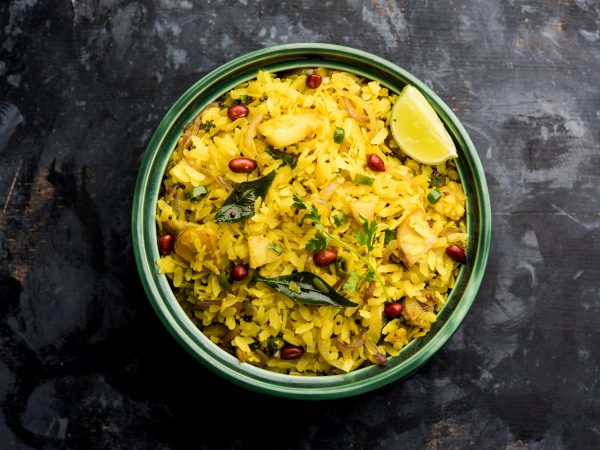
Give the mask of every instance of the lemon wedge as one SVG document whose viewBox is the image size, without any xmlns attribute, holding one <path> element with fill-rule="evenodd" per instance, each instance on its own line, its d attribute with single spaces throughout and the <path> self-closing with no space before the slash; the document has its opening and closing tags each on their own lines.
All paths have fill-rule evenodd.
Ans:
<svg viewBox="0 0 600 450">
<path fill-rule="evenodd" d="M 404 153 L 422 163 L 432 165 L 437 164 L 458 156 L 454 143 L 437 114 L 420 91 L 411 85 L 407 85 L 402 91 L 392 108 L 391 119 L 391 132 L 394 139 Z"/>
</svg>

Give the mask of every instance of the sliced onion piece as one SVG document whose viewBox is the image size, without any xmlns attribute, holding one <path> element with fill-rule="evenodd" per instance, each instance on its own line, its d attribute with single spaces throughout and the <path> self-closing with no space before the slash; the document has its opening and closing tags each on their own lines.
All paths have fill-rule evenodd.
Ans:
<svg viewBox="0 0 600 450">
<path fill-rule="evenodd" d="M 339 186 L 339 185 L 336 181 L 332 181 L 320 192 L 321 196 L 327 200 L 329 200 L 329 199 L 333 193 Z"/>
<path fill-rule="evenodd" d="M 245 141 L 247 147 L 250 147 L 254 138 L 256 134 L 256 128 L 261 122 L 263 118 L 262 114 L 258 114 L 250 123 L 247 130 Z"/>
<path fill-rule="evenodd" d="M 234 190 L 232 186 L 228 184 L 222 176 L 216 176 L 216 178 L 220 183 L 228 192 L 232 192 Z"/>
<path fill-rule="evenodd" d="M 379 350 L 376 345 L 368 335 L 365 340 L 364 344 L 366 348 L 369 359 L 374 363 L 381 366 L 387 366 L 387 360 L 386 356 L 379 352 Z"/>
<path fill-rule="evenodd" d="M 210 103 L 198 113 L 190 123 L 184 128 L 184 132 L 182 136 L 179 141 L 178 145 L 183 149 L 187 148 L 192 135 L 196 135 L 200 129 L 202 122 L 201 116 L 204 112 L 210 108 L 214 107 L 218 107 L 219 103 L 215 101 Z"/>
<path fill-rule="evenodd" d="M 344 104 L 348 112 L 351 117 L 359 122 L 363 123 L 367 123 L 369 122 L 369 118 L 357 112 L 352 106 L 350 102 L 346 98 L 342 98 Z"/>
<path fill-rule="evenodd" d="M 361 336 L 355 336 L 355 337 L 350 344 L 347 344 L 337 339 L 332 340 L 334 344 L 340 351 L 352 351 L 362 347 L 364 344 L 364 338 Z"/>
<path fill-rule="evenodd" d="M 363 295 L 363 301 L 365 301 L 365 302 L 371 298 L 373 294 L 374 290 L 376 286 L 376 282 L 374 281 L 370 281 Z"/>
</svg>

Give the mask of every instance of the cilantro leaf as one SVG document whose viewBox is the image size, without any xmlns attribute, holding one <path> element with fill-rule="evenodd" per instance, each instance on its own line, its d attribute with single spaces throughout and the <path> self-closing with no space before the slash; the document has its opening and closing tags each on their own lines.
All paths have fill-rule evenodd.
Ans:
<svg viewBox="0 0 600 450">
<path fill-rule="evenodd" d="M 303 225 L 305 220 L 308 219 L 312 220 L 319 225 L 321 223 L 321 219 L 320 215 L 318 211 L 314 205 L 307 206 L 305 202 L 298 196 L 294 194 L 293 198 L 294 202 L 292 206 L 299 211 L 304 210 L 309 210 L 309 213 L 303 216 L 298 224 L 301 226 Z"/>
<path fill-rule="evenodd" d="M 204 131 L 208 132 L 211 128 L 215 127 L 214 123 L 211 119 L 203 124 L 203 127 Z"/>
<path fill-rule="evenodd" d="M 358 285 L 362 279 L 362 278 L 356 271 L 352 271 L 349 276 L 345 283 L 343 284 L 342 289 L 347 292 L 356 292 L 358 287 Z"/>
<path fill-rule="evenodd" d="M 429 183 L 431 187 L 439 187 L 444 185 L 445 178 L 444 175 L 436 171 L 438 170 L 433 170 L 433 171 L 430 177 Z"/>
<path fill-rule="evenodd" d="M 364 216 L 360 215 L 360 217 L 363 221 L 362 230 L 355 233 L 355 236 L 358 242 L 366 247 L 369 254 L 372 251 L 374 246 L 375 234 L 377 230 L 378 226 L 375 220 L 369 222 Z"/>
<path fill-rule="evenodd" d="M 305 247 L 309 252 L 314 253 L 318 252 L 323 251 L 327 248 L 329 242 L 329 238 L 318 231 L 313 238 L 307 243 Z"/>
<path fill-rule="evenodd" d="M 314 253 L 325 250 L 327 248 L 329 241 L 333 241 L 348 251 L 366 264 L 368 271 L 362 278 L 358 273 L 353 272 L 345 281 L 342 288 L 351 292 L 355 292 L 362 280 L 372 281 L 376 280 L 381 287 L 385 295 L 389 297 L 384 283 L 370 260 L 370 254 L 373 249 L 378 226 L 375 220 L 369 221 L 361 214 L 360 218 L 363 222 L 361 226 L 361 230 L 355 233 L 357 242 L 366 247 L 367 252 L 366 256 L 360 252 L 352 245 L 344 241 L 344 239 L 331 234 L 323 224 L 319 212 L 315 206 L 306 203 L 297 195 L 293 195 L 293 208 L 299 211 L 307 211 L 300 220 L 299 224 L 301 227 L 306 219 L 312 220 L 316 233 L 314 237 L 306 244 L 305 248 L 309 251 Z"/>
<path fill-rule="evenodd" d="M 284 250 L 282 245 L 280 243 L 274 242 L 272 242 L 268 244 L 268 249 L 272 250 L 273 251 L 278 255 L 280 255 L 282 254 Z"/>
<path fill-rule="evenodd" d="M 294 194 L 293 197 L 294 202 L 292 206 L 293 206 L 293 208 L 300 211 L 301 210 L 308 209 L 307 205 L 305 203 L 298 195 Z"/>
</svg>

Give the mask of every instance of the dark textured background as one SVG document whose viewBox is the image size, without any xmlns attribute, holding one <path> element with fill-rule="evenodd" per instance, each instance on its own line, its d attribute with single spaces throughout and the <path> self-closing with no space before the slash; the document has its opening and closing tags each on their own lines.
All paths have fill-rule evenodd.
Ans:
<svg viewBox="0 0 600 450">
<path fill-rule="evenodd" d="M 0 448 L 291 448 L 472 448 L 547 449 L 600 447 L 600 254 L 600 126 L 600 2 L 591 0 L 505 1 L 243 1 L 15 0 L 0 2 L 0 428 Z M 488 269 L 480 292 L 464 324 L 445 347 L 410 379 L 360 397 L 332 402 L 306 403 L 255 395 L 220 380 L 191 359 L 163 329 L 144 295 L 134 266 L 129 229 L 130 206 L 137 168 L 148 138 L 167 109 L 188 86 L 215 67 L 247 51 L 293 41 L 317 41 L 343 44 L 367 50 L 397 63 L 427 82 L 455 111 L 474 139 L 487 174 L 493 205 L 493 244 Z"/>
</svg>

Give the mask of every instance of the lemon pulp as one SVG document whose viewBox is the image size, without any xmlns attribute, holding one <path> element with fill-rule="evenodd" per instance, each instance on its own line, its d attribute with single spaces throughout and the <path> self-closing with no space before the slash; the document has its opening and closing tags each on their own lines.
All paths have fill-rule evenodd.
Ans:
<svg viewBox="0 0 600 450">
<path fill-rule="evenodd" d="M 456 146 L 437 114 L 418 89 L 407 84 L 397 99 L 391 113 L 391 134 L 403 152 L 412 158 L 424 164 L 437 164 L 457 156 Z"/>
</svg>

